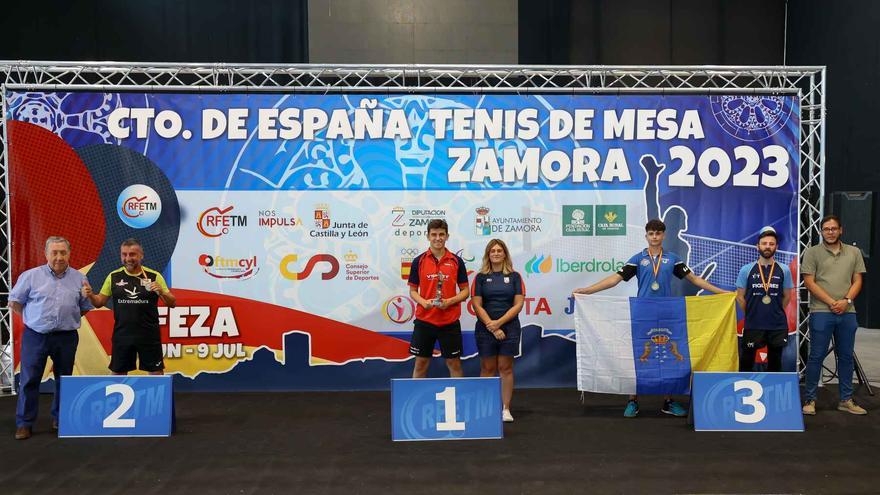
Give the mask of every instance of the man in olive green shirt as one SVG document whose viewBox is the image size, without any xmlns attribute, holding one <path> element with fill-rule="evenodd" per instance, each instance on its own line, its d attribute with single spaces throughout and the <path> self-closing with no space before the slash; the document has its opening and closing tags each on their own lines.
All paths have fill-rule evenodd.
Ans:
<svg viewBox="0 0 880 495">
<path fill-rule="evenodd" d="M 814 415 L 817 389 L 823 362 L 828 352 L 829 344 L 833 336 L 837 355 L 840 400 L 838 410 L 864 416 L 868 412 L 852 400 L 853 387 L 854 355 L 855 336 L 858 326 L 853 300 L 862 288 L 862 273 L 866 272 L 864 261 L 860 250 L 856 247 L 842 243 L 840 239 L 843 229 L 839 218 L 832 215 L 823 219 L 821 223 L 823 242 L 804 251 L 801 269 L 805 285 L 810 292 L 810 351 L 806 369 L 804 415 Z"/>
</svg>

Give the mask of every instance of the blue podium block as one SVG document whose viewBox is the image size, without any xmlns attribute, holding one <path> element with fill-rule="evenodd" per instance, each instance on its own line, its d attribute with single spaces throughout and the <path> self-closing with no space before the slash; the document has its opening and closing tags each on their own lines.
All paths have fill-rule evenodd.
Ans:
<svg viewBox="0 0 880 495">
<path fill-rule="evenodd" d="M 503 439 L 501 391 L 500 377 L 487 378 L 409 379 L 391 379 L 392 403 L 392 440 L 397 441 L 484 439 Z"/>
<path fill-rule="evenodd" d="M 797 373 L 735 373 L 695 372 L 693 378 L 693 407 L 695 427 L 696 431 L 755 431 L 802 432 L 804 429 Z"/>
<path fill-rule="evenodd" d="M 173 406 L 172 377 L 167 375 L 155 376 L 62 376 L 59 418 L 59 437 L 144 437 L 171 436 L 174 410 Z"/>
</svg>

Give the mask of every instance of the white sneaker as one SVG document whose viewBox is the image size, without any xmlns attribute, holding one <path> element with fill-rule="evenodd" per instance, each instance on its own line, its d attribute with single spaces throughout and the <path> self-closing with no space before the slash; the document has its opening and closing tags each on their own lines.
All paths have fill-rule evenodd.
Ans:
<svg viewBox="0 0 880 495">
<path fill-rule="evenodd" d="M 502 414 L 503 423 L 504 422 L 512 422 L 515 420 L 514 419 L 509 409 L 503 409 Z"/>
</svg>

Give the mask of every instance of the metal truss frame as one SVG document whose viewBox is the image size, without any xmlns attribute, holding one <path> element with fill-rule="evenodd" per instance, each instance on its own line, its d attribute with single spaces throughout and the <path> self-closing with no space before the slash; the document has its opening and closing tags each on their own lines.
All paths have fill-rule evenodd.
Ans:
<svg viewBox="0 0 880 495">
<path fill-rule="evenodd" d="M 344 92 L 399 93 L 404 92 L 524 93 L 621 94 L 631 93 L 658 94 L 797 94 L 800 100 L 799 253 L 821 239 L 819 222 L 823 215 L 824 193 L 826 91 L 826 67 L 674 66 L 522 66 L 380 65 L 259 65 L 84 62 L 0 61 L 0 101 L 3 111 L 0 121 L 0 184 L 3 190 L 0 212 L 0 329 L 10 336 L 5 345 L 0 345 L 0 395 L 14 393 L 11 386 L 13 375 L 11 315 L 7 300 L 11 287 L 8 159 L 6 133 L 6 88 L 66 91 L 301 92 L 321 93 Z M 809 294 L 801 283 L 798 290 L 800 304 L 798 330 L 802 345 L 810 341 L 806 314 Z M 798 372 L 804 371 L 803 353 L 798 359 Z"/>
</svg>

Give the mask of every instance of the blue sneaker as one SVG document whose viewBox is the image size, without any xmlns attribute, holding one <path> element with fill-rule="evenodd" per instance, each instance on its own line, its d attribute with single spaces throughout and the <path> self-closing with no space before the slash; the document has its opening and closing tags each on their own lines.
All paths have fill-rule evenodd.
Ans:
<svg viewBox="0 0 880 495">
<path fill-rule="evenodd" d="M 629 418 L 634 418 L 638 416 L 639 410 L 638 402 L 634 400 L 630 400 L 627 404 L 624 413 L 624 417 Z"/>
<path fill-rule="evenodd" d="M 669 400 L 666 400 L 660 412 L 678 417 L 682 417 L 687 416 L 688 412 L 680 403 Z"/>
</svg>

